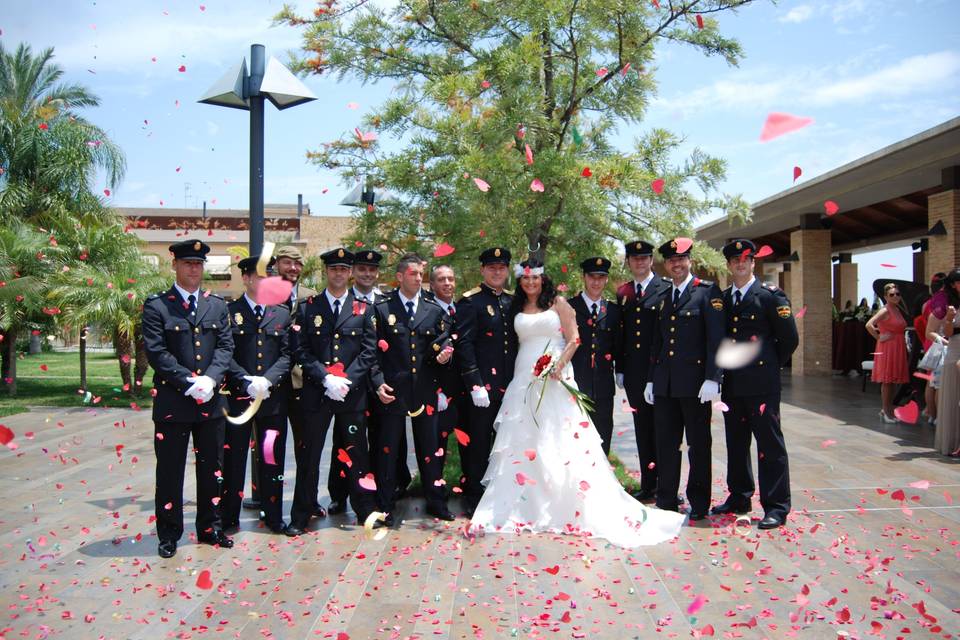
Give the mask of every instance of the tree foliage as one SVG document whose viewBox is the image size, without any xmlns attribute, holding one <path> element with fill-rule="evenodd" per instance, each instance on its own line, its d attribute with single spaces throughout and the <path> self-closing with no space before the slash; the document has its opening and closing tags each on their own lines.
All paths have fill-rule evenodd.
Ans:
<svg viewBox="0 0 960 640">
<path fill-rule="evenodd" d="M 394 254 L 411 248 L 426 252 L 445 241 L 457 248 L 454 261 L 473 268 L 478 250 L 495 243 L 544 256 L 556 267 L 598 252 L 612 254 L 614 242 L 640 237 L 656 240 L 690 234 L 695 220 L 716 210 L 741 219 L 749 214 L 743 199 L 716 192 L 725 175 L 725 163 L 696 149 L 679 165 L 674 159 L 683 140 L 663 129 L 653 129 L 629 143 L 622 139 L 623 128 L 641 122 L 656 87 L 652 65 L 656 46 L 663 41 L 683 43 L 735 65 L 742 55 L 740 44 L 722 34 L 714 15 L 748 4 L 751 0 L 620 1 L 538 0 L 447 2 L 432 0 L 402 0 L 390 9 L 362 0 L 347 4 L 328 0 L 319 3 L 312 16 L 302 16 L 286 6 L 275 21 L 303 29 L 303 56 L 293 62 L 298 71 L 394 85 L 392 96 L 367 114 L 361 127 L 307 154 L 318 166 L 338 170 L 348 184 L 363 178 L 394 193 L 396 200 L 361 208 L 355 238 L 384 246 Z M 651 186 L 662 179 L 662 193 Z"/>
</svg>

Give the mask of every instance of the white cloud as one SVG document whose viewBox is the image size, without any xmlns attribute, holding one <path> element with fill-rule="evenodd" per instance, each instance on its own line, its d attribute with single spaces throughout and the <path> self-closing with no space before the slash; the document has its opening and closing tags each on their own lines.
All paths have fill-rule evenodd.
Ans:
<svg viewBox="0 0 960 640">
<path fill-rule="evenodd" d="M 865 0 L 845 0 L 840 2 L 835 2 L 830 4 L 830 14 L 834 23 L 839 23 L 847 20 L 856 18 L 866 12 L 866 4 Z"/>
<path fill-rule="evenodd" d="M 804 22 L 812 17 L 814 10 L 811 5 L 800 5 L 791 9 L 785 14 L 779 17 L 778 21 L 782 23 L 800 23 Z"/>
<path fill-rule="evenodd" d="M 656 97 L 652 106 L 684 116 L 722 109 L 731 110 L 749 108 L 761 110 L 789 105 L 791 109 L 828 106 L 844 103 L 860 103 L 869 100 L 920 94 L 932 91 L 942 92 L 960 81 L 960 53 L 953 51 L 943 51 L 932 54 L 913 56 L 873 71 L 866 71 L 861 67 L 842 63 L 831 68 L 818 70 L 802 69 L 768 80 L 769 75 L 780 71 L 770 68 L 749 72 L 737 71 L 737 80 L 721 79 L 701 88 L 671 97 Z"/>
<path fill-rule="evenodd" d="M 216 136 L 220 130 L 220 126 L 216 123 L 210 120 L 206 120 L 207 134 L 210 136 Z"/>
</svg>

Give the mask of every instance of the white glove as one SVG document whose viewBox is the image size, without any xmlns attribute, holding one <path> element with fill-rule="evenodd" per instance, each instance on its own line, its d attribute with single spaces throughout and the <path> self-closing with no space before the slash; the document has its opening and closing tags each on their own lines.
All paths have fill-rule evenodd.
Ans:
<svg viewBox="0 0 960 640">
<path fill-rule="evenodd" d="M 349 385 L 353 383 L 347 378 L 336 376 L 332 374 L 327 374 L 324 379 L 324 385 L 326 389 L 325 395 L 336 401 L 343 401 L 349 391 Z"/>
<path fill-rule="evenodd" d="M 710 380 L 705 380 L 699 390 L 698 397 L 702 403 L 711 403 L 720 399 L 719 386 L 717 382 Z"/>
<path fill-rule="evenodd" d="M 645 386 L 643 394 L 644 395 L 644 399 L 648 404 L 653 405 L 654 403 L 654 396 L 653 383 L 648 381 Z"/>
<path fill-rule="evenodd" d="M 485 408 L 490 406 L 489 394 L 485 388 L 480 386 L 475 386 L 471 391 L 471 397 L 475 406 L 481 408 Z"/>
<path fill-rule="evenodd" d="M 269 398 L 271 394 L 270 390 L 271 384 L 269 380 L 261 376 L 244 376 L 244 379 L 250 381 L 246 391 L 252 398 L 261 400 Z"/>
<path fill-rule="evenodd" d="M 449 404 L 448 397 L 442 392 L 438 392 L 437 401 L 437 412 L 443 412 L 448 408 Z"/>
<path fill-rule="evenodd" d="M 215 385 L 213 379 L 208 376 L 204 376 L 192 376 L 187 378 L 187 381 L 192 383 L 191 387 L 184 392 L 184 396 L 191 396 L 205 404 L 212 398 Z"/>
<path fill-rule="evenodd" d="M 625 388 L 624 387 L 624 374 L 620 373 L 616 373 L 615 376 L 616 386 L 621 389 Z"/>
<path fill-rule="evenodd" d="M 939 334 L 934 334 L 934 341 L 938 343 L 943 346 L 946 346 L 948 341 L 941 335 Z"/>
</svg>

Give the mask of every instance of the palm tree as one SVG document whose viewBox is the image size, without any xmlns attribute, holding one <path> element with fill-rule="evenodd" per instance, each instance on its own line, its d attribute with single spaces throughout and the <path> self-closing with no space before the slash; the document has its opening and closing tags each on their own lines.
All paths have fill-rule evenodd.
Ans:
<svg viewBox="0 0 960 640">
<path fill-rule="evenodd" d="M 124 388 L 134 395 L 139 395 L 147 365 L 141 330 L 142 305 L 147 296 L 167 288 L 171 277 L 149 262 L 140 252 L 140 242 L 134 235 L 123 233 L 120 223 L 112 225 L 100 224 L 78 224 L 64 235 L 73 266 L 54 275 L 51 279 L 47 299 L 61 308 L 64 320 L 81 327 L 94 324 L 111 334 Z M 131 377 L 131 364 L 136 365 Z"/>
<path fill-rule="evenodd" d="M 0 329 L 2 333 L 3 357 L 3 375 L 10 395 L 16 395 L 16 347 L 17 339 L 31 329 L 38 329 L 42 326 L 52 324 L 61 309 L 47 302 L 44 294 L 50 278 L 59 271 L 63 262 L 63 250 L 55 241 L 29 224 L 13 218 L 0 227 Z"/>
<path fill-rule="evenodd" d="M 77 108 L 97 106 L 100 100 L 81 85 L 59 83 L 64 71 L 60 66 L 52 63 L 54 49 L 48 48 L 35 57 L 29 45 L 21 44 L 12 54 L 0 42 L 0 210 L 7 214 L 49 226 L 49 216 L 65 211 L 84 212 L 102 211 L 100 196 L 94 195 L 93 184 L 98 171 L 103 171 L 110 190 L 119 183 L 125 171 L 125 157 L 103 130 L 87 121 L 75 112 Z"/>
</svg>

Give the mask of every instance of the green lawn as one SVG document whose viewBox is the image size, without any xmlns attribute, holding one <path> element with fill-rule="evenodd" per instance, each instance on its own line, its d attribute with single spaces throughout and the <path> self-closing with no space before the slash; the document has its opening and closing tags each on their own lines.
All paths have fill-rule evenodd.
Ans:
<svg viewBox="0 0 960 640">
<path fill-rule="evenodd" d="M 79 392 L 79 354 L 75 352 L 52 352 L 33 355 L 22 354 L 17 363 L 17 397 L 11 398 L 4 389 L 0 389 L 0 417 L 28 411 L 30 407 L 49 406 L 65 407 L 84 406 L 129 408 L 134 400 L 140 408 L 153 405 L 149 390 L 153 373 L 148 370 L 143 396 L 135 400 L 123 391 L 117 361 L 111 353 L 88 353 L 87 358 L 88 389 L 92 394 L 85 403 L 85 395 Z"/>
</svg>

